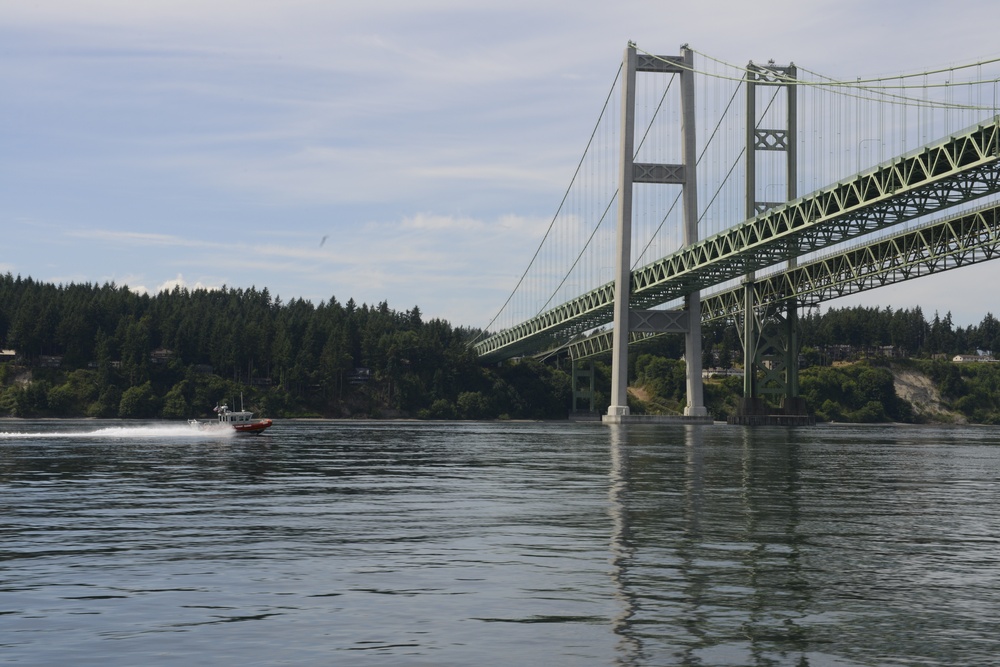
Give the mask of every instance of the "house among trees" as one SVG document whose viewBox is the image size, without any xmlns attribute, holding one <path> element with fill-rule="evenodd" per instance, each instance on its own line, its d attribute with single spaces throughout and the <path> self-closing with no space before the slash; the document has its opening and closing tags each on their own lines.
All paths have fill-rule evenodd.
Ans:
<svg viewBox="0 0 1000 667">
<path fill-rule="evenodd" d="M 161 347 L 153 350 L 150 355 L 150 359 L 153 364 L 166 364 L 174 356 L 174 352 L 172 350 Z"/>
<path fill-rule="evenodd" d="M 703 369 L 702 374 L 703 379 L 711 379 L 725 377 L 744 377 L 745 373 L 744 369 L 732 367 L 727 368 L 717 367 L 711 367 L 713 368 Z"/>
<path fill-rule="evenodd" d="M 366 367 L 356 367 L 353 372 L 348 375 L 348 379 L 351 384 L 361 384 L 369 382 L 371 379 L 371 369 Z"/>
<path fill-rule="evenodd" d="M 977 354 L 973 355 L 965 354 L 957 354 L 951 360 L 956 363 L 992 363 L 997 361 L 992 355 L 983 355 Z"/>
<path fill-rule="evenodd" d="M 63 360 L 63 355 L 39 355 L 38 360 L 38 365 L 43 368 L 57 368 L 61 367 Z"/>
</svg>

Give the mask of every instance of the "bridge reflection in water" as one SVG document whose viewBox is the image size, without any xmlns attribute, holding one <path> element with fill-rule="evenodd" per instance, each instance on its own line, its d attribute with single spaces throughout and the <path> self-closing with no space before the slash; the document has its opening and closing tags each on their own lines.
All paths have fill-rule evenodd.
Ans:
<svg viewBox="0 0 1000 667">
<path fill-rule="evenodd" d="M 994 579 L 1000 559 L 981 539 L 985 526 L 1000 526 L 1000 514 L 963 495 L 960 487 L 988 479 L 981 456 L 1000 466 L 995 450 L 984 450 L 981 433 L 965 446 L 962 433 L 944 429 L 821 427 L 812 429 L 668 427 L 629 424 L 610 426 L 609 504 L 612 570 L 619 610 L 612 623 L 619 640 L 619 664 L 858 665 L 945 660 L 949 665 L 989 662 L 992 642 L 981 594 L 998 603 L 996 586 L 984 591 L 982 575 Z"/>
</svg>

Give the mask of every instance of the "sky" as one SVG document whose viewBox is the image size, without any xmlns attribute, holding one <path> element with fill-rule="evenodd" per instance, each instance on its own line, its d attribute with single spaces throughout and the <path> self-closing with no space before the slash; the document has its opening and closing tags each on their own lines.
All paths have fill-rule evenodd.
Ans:
<svg viewBox="0 0 1000 667">
<path fill-rule="evenodd" d="M 439 0 L 0 0 L 0 271 L 57 284 L 111 282 L 149 293 L 172 288 L 264 287 L 284 300 L 382 302 L 399 311 L 418 306 L 425 318 L 440 317 L 457 326 L 485 327 L 518 281 L 558 207 L 630 40 L 649 53 L 677 54 L 682 43 L 726 62 L 791 62 L 840 79 L 908 73 L 1000 56 L 1000 6 L 992 0 L 838 0 L 654 2 L 645 0 L 506 1 Z M 862 304 L 952 312 L 957 325 L 977 324 L 988 310 L 1000 313 L 974 286 L 996 284 L 1000 264 L 987 263 L 832 302 L 833 307 Z"/>
</svg>

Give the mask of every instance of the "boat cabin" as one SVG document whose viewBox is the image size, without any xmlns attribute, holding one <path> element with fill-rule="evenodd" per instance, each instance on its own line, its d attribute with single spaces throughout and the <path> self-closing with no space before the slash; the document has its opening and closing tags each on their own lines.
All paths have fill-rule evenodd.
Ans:
<svg viewBox="0 0 1000 667">
<path fill-rule="evenodd" d="M 219 423 L 231 424 L 235 426 L 241 424 L 251 424 L 253 413 L 249 411 L 230 411 L 227 405 L 224 404 L 217 409 Z"/>
</svg>

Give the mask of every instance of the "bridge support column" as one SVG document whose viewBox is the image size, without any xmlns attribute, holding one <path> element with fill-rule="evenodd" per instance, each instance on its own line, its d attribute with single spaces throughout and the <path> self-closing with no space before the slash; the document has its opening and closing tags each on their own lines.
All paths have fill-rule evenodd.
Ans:
<svg viewBox="0 0 1000 667">
<path fill-rule="evenodd" d="M 634 46 L 630 43 L 625 51 L 623 60 L 622 99 L 622 118 L 618 199 L 617 244 L 614 306 L 611 401 L 607 412 L 608 416 L 617 417 L 629 415 L 627 400 L 628 374 L 629 306 L 631 287 L 632 192 L 633 174 L 635 85 L 637 54 Z"/>
<path fill-rule="evenodd" d="M 702 344 L 700 292 L 694 292 L 686 297 L 685 301 L 690 320 L 690 327 L 685 336 L 686 388 L 687 401 L 684 412 L 685 416 L 704 417 L 709 416 L 703 400 L 702 355 Z"/>
<path fill-rule="evenodd" d="M 797 155 L 796 115 L 797 109 L 795 80 L 798 73 L 794 65 L 776 66 L 771 62 L 764 66 L 748 64 L 746 78 L 747 95 L 746 176 L 746 217 L 750 219 L 784 202 L 767 199 L 769 187 L 784 185 L 784 201 L 796 199 Z M 737 415 L 730 419 L 731 423 L 753 424 L 786 423 L 793 417 L 806 419 L 805 407 L 798 395 L 798 302 L 794 299 L 787 302 L 783 315 L 773 311 L 765 312 L 758 306 L 755 289 L 755 273 L 750 273 L 745 277 L 742 338 L 744 346 L 744 397 Z M 758 116 L 756 103 L 758 86 L 783 88 L 785 93 L 784 127 L 759 127 L 764 122 L 773 122 L 782 116 L 774 111 Z M 764 167 L 763 173 L 784 174 L 784 184 L 779 181 L 764 184 L 758 183 L 758 166 Z M 764 394 L 781 397 L 780 411 L 775 410 L 764 398 Z M 788 269 L 795 268 L 796 260 L 788 259 Z"/>
<path fill-rule="evenodd" d="M 696 173 L 697 157 L 695 126 L 694 72 L 693 53 L 686 45 L 681 50 L 684 67 L 681 77 L 682 132 L 685 173 L 683 186 L 684 244 L 689 247 L 699 240 L 698 223 L 698 206 Z M 700 291 L 694 291 L 684 299 L 689 316 L 689 327 L 685 340 L 686 386 L 687 403 L 683 414 L 693 417 L 707 417 L 708 413 L 703 400 L 701 310 Z"/>
<path fill-rule="evenodd" d="M 787 403 L 799 398 L 798 363 L 799 346 L 798 323 L 798 303 L 796 299 L 790 300 L 786 309 L 784 337 L 786 342 L 785 347 L 786 389 L 785 399 Z"/>
<path fill-rule="evenodd" d="M 756 376 L 757 360 L 758 329 L 756 315 L 756 301 L 754 280 L 752 274 L 744 280 L 743 324 L 742 331 L 744 376 L 743 389 L 743 399 L 741 403 L 739 413 L 744 414 L 756 414 L 763 411 L 763 406 L 758 405 Z"/>
<path fill-rule="evenodd" d="M 595 374 L 592 362 L 580 362 L 572 360 L 572 403 L 571 416 L 580 414 L 593 415 L 595 411 Z M 586 402 L 586 407 L 580 407 L 580 401 Z"/>
<path fill-rule="evenodd" d="M 623 60 L 622 95 L 622 121 L 618 199 L 618 213 L 614 321 L 612 333 L 612 383 L 611 400 L 605 420 L 615 422 L 631 414 L 627 403 L 628 371 L 628 347 L 630 328 L 632 201 L 634 183 L 678 184 L 682 186 L 685 246 L 698 242 L 697 155 L 696 144 L 693 53 L 686 45 L 682 47 L 680 57 L 639 56 L 631 42 L 626 49 Z M 683 163 L 679 165 L 635 164 L 634 159 L 635 80 L 637 71 L 652 72 L 669 72 L 680 76 L 681 90 Z M 709 416 L 703 402 L 701 319 L 700 292 L 694 292 L 685 298 L 688 321 L 685 344 L 687 404 L 684 412 L 685 416 L 704 420 Z"/>
</svg>

